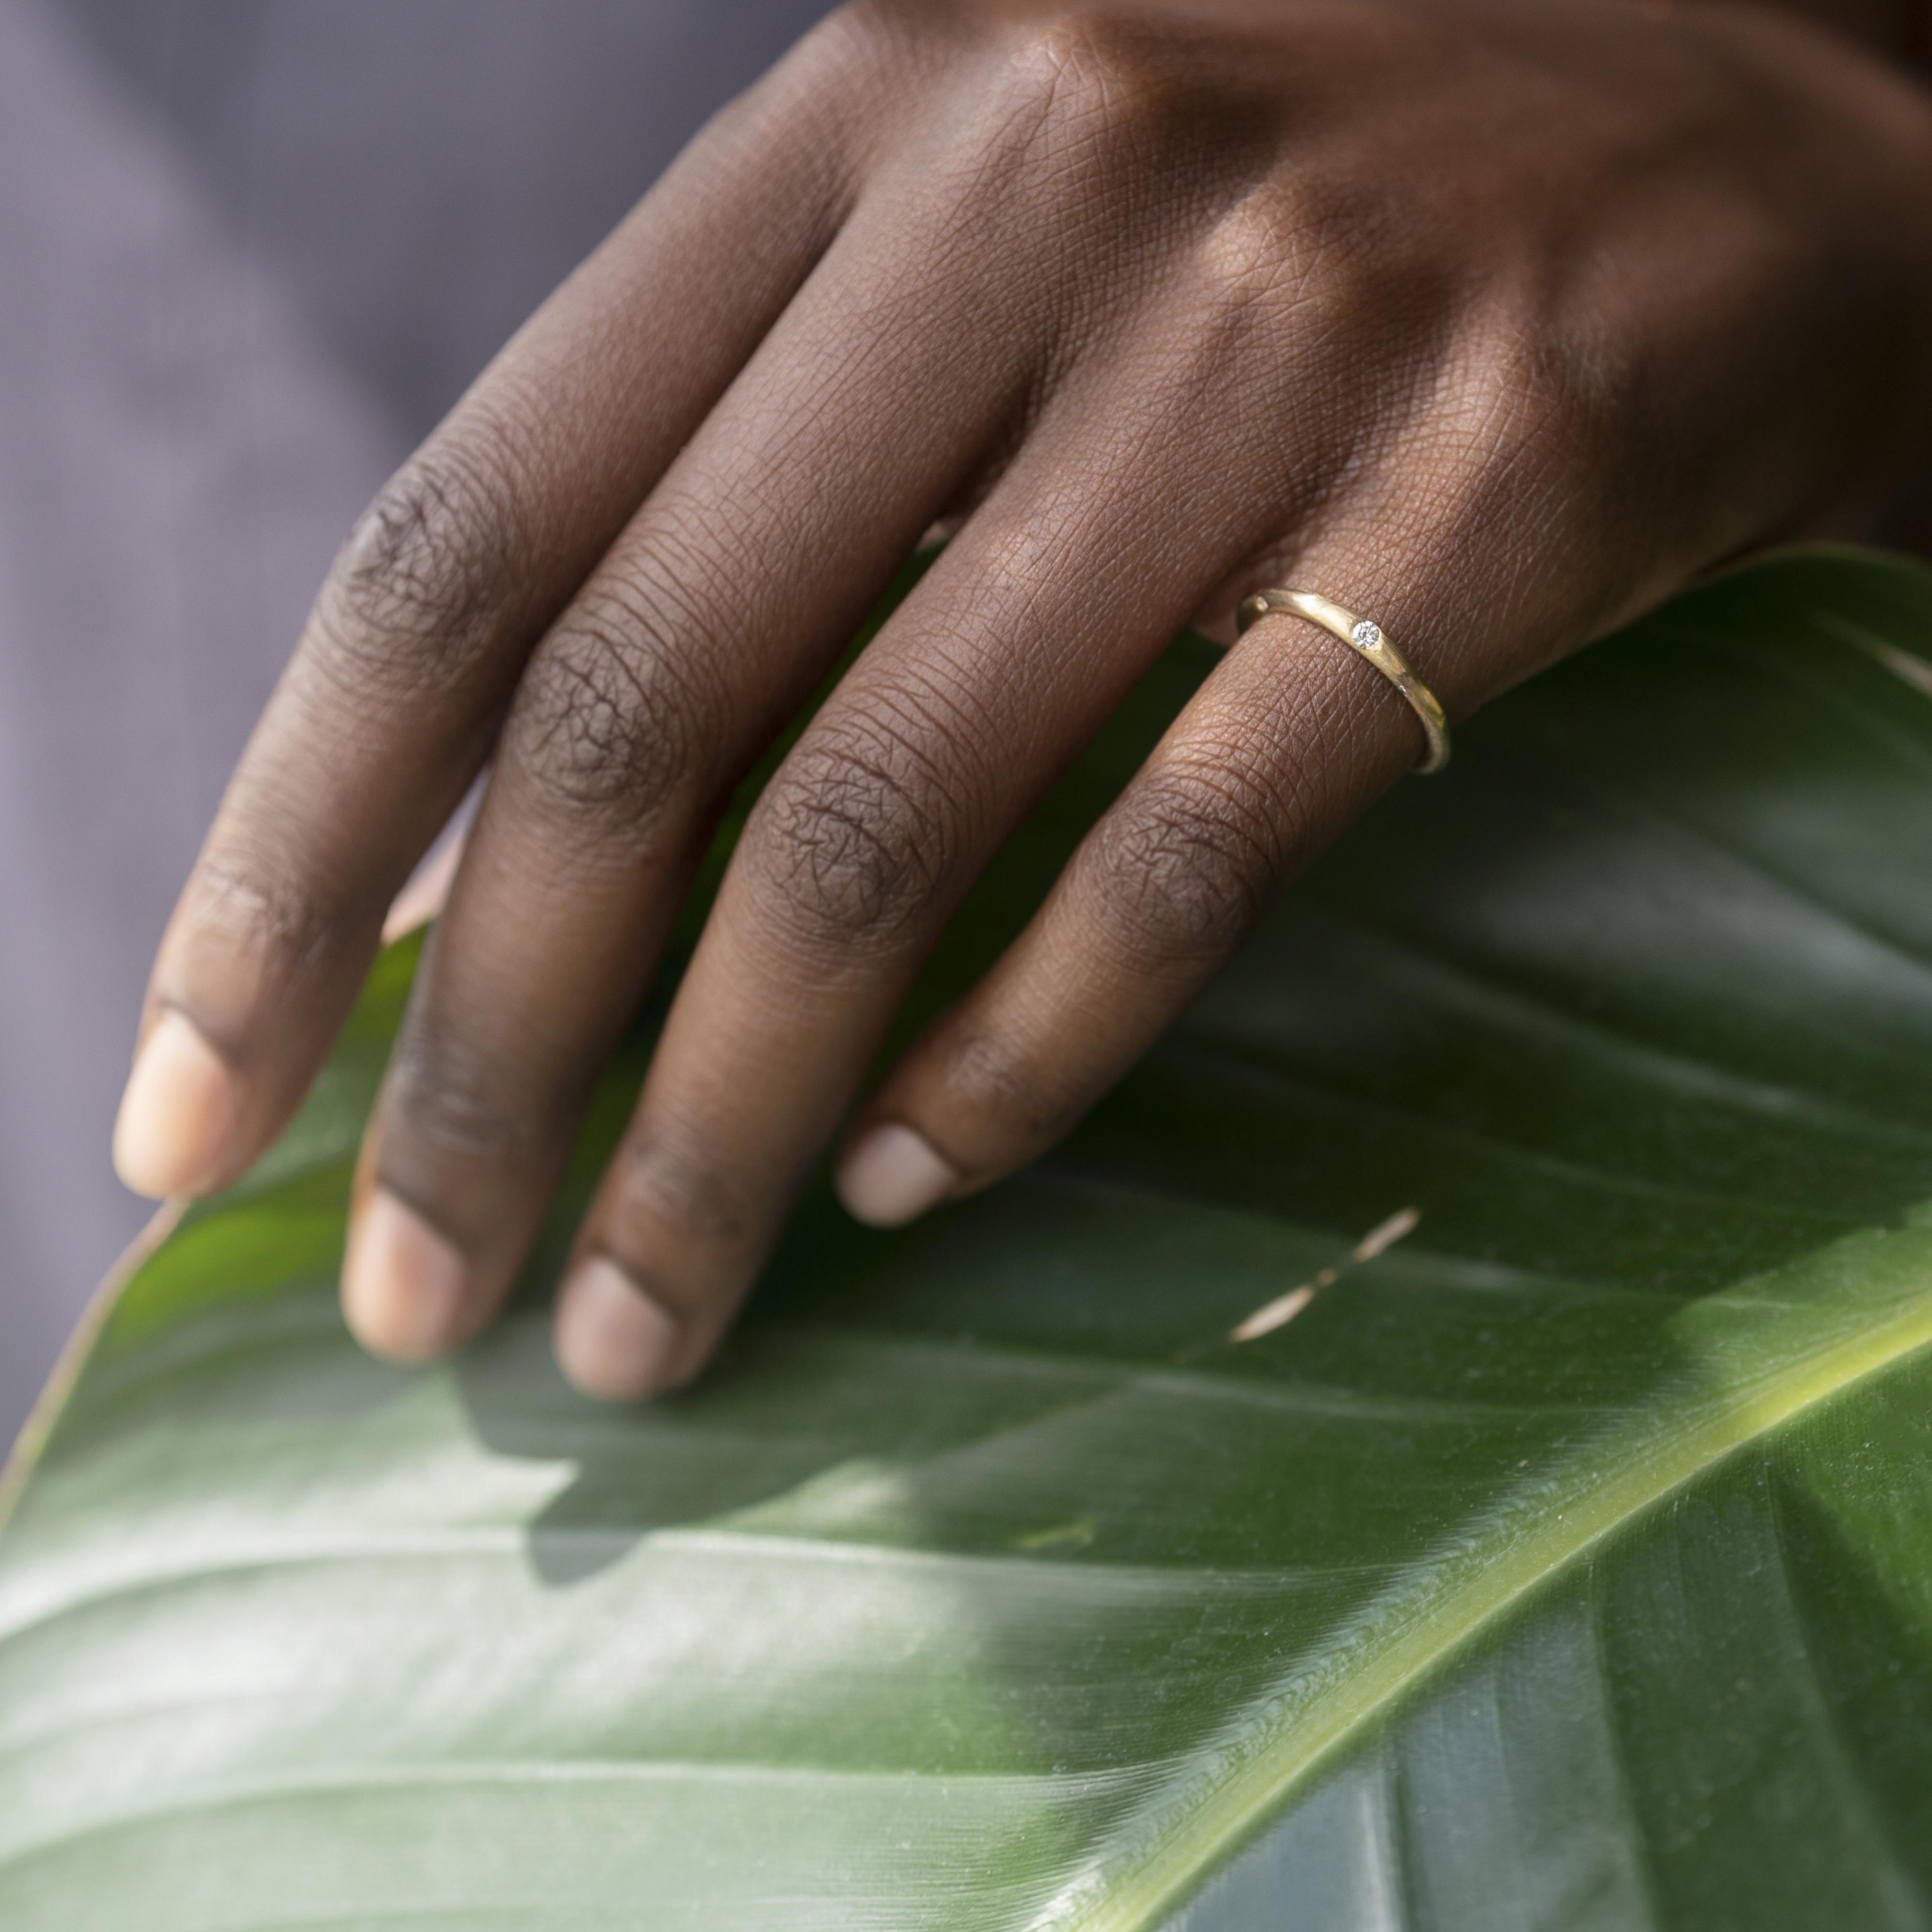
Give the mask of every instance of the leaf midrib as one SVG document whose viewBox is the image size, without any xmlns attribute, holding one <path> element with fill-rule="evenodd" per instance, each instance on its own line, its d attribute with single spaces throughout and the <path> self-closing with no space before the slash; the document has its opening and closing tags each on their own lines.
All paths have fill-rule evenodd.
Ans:
<svg viewBox="0 0 1932 1932">
<path fill-rule="evenodd" d="M 1693 1417 L 1679 1434 L 1660 1433 L 1634 1474 L 1612 1474 L 1551 1510 L 1504 1557 L 1459 1564 L 1457 1580 L 1433 1605 L 1424 1601 L 1382 1652 L 1284 1718 L 1277 1696 L 1275 1716 L 1236 1722 L 1195 1756 L 1239 1755 L 1244 1760 L 1232 1778 L 1191 1802 L 1185 1799 L 1131 1826 L 1152 1848 L 1130 1868 L 1103 1879 L 1097 1861 L 1034 1920 L 1029 1932 L 1153 1932 L 1316 1771 L 1434 1670 L 1591 1550 L 1727 1459 L 1932 1345 L 1932 1293 L 1867 1331 L 1719 1396 L 1716 1411 Z"/>
</svg>

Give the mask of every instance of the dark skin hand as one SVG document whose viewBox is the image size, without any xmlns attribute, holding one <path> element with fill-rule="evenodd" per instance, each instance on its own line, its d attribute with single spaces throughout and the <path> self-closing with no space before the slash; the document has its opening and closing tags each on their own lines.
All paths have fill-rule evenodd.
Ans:
<svg viewBox="0 0 1932 1932">
<path fill-rule="evenodd" d="M 1300 585 L 1377 617 L 1455 718 L 1727 558 L 1861 512 L 1932 448 L 1932 98 L 1900 60 L 1778 13 L 1586 1 L 1254 0 L 1089 8 L 868 1 L 833 17 L 705 132 L 634 214 L 507 346 L 358 526 L 242 763 L 160 950 L 116 1150 L 129 1184 L 154 1193 L 203 1192 L 238 1177 L 296 1108 L 358 991 L 392 898 L 486 762 L 489 784 L 420 976 L 364 1154 L 343 1288 L 350 1325 L 378 1353 L 426 1360 L 476 1336 L 505 1298 L 556 1180 L 592 1078 L 637 1007 L 724 800 L 805 700 L 922 532 L 950 518 L 958 534 L 806 729 L 754 811 L 674 1006 L 628 1135 L 586 1218 L 556 1314 L 559 1358 L 580 1388 L 614 1397 L 665 1390 L 699 1371 L 752 1285 L 812 1166 L 835 1138 L 920 961 L 1004 838 L 1184 623 L 1219 625 L 1256 587 Z M 1422 733 L 1401 695 L 1324 632 L 1274 615 L 1232 648 L 992 972 L 914 1045 L 845 1125 L 838 1184 L 860 1218 L 887 1225 L 988 1184 L 1052 1146 L 1205 986 L 1270 893 L 1418 760 Z M 1872 9 L 1874 45 L 1914 24 Z"/>
</svg>

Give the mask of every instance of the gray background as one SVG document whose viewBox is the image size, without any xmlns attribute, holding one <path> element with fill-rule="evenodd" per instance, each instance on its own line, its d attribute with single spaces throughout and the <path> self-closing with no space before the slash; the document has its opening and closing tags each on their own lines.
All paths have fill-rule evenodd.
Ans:
<svg viewBox="0 0 1932 1932">
<path fill-rule="evenodd" d="M 524 316 L 634 200 L 700 124 L 824 10 L 823 0 L 0 0 L 0 1444 L 12 1438 L 88 1293 L 148 1212 L 112 1178 L 107 1140 L 152 950 L 244 738 L 289 650 L 323 569 L 358 508 Z"/>
</svg>

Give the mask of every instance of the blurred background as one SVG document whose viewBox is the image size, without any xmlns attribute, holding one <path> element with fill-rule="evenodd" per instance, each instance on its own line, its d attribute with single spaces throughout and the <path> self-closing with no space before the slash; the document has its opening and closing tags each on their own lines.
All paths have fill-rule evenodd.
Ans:
<svg viewBox="0 0 1932 1932">
<path fill-rule="evenodd" d="M 530 310 L 619 218 L 704 120 L 826 9 L 821 0 L 0 0 L 0 1448 L 12 1438 L 89 1292 L 151 1211 L 113 1179 L 107 1142 L 152 950 L 248 731 L 290 650 L 322 574 L 360 508 Z"/>
</svg>

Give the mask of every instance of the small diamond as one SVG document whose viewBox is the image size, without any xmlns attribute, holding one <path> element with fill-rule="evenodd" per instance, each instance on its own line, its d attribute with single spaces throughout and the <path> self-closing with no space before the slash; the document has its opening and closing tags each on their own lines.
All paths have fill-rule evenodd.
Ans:
<svg viewBox="0 0 1932 1932">
<path fill-rule="evenodd" d="M 1381 642 L 1382 634 L 1378 625 L 1372 620 L 1363 620 L 1354 625 L 1351 633 L 1354 643 L 1362 650 L 1372 650 Z"/>
</svg>

